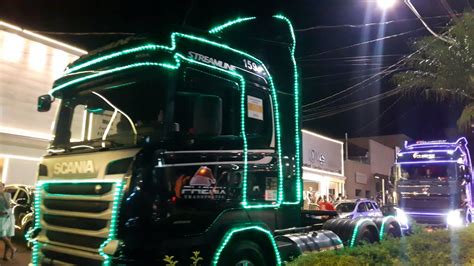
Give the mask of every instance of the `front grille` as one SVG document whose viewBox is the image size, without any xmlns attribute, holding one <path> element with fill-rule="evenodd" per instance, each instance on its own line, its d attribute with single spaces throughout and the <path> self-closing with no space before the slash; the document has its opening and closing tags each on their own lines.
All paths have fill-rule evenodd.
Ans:
<svg viewBox="0 0 474 266">
<path fill-rule="evenodd" d="M 49 231 L 45 234 L 48 238 L 48 239 L 54 242 L 60 242 L 72 245 L 79 246 L 83 246 L 91 248 L 98 249 L 102 243 L 107 239 L 105 238 L 101 238 L 86 236 L 75 234 L 64 233 L 60 232 Z"/>
<path fill-rule="evenodd" d="M 53 183 L 45 184 L 44 187 L 45 192 L 52 194 L 67 195 L 103 195 L 110 192 L 113 186 L 113 183 L 96 183 L 90 182 L 92 183 Z"/>
<path fill-rule="evenodd" d="M 60 261 L 62 265 L 62 263 L 67 263 L 76 265 L 80 265 L 97 266 L 102 265 L 102 261 L 100 261 L 92 259 L 62 253 L 43 249 L 41 250 L 44 256 L 43 261 L 42 259 L 41 265 L 51 265 L 51 266 L 60 264 L 56 262 Z"/>
<path fill-rule="evenodd" d="M 46 182 L 40 186 L 40 191 L 36 192 L 41 195 L 40 215 L 42 231 L 38 239 L 43 243 L 48 243 L 51 248 L 40 250 L 41 264 L 49 264 L 68 263 L 78 265 L 101 265 L 103 260 L 99 253 L 100 246 L 108 239 L 114 206 L 113 202 L 118 194 L 117 190 L 121 188 L 121 182 L 105 181 L 94 181 L 88 182 L 82 179 L 81 182 Z M 68 254 L 56 250 L 67 249 Z"/>
<path fill-rule="evenodd" d="M 57 226 L 71 228 L 86 230 L 92 230 L 97 231 L 105 228 L 108 224 L 108 220 L 92 219 L 88 218 L 74 217 L 61 216 L 55 215 L 43 214 L 43 219 L 47 224 Z"/>
<path fill-rule="evenodd" d="M 98 213 L 107 210 L 109 207 L 109 202 L 100 201 L 80 200 L 75 200 L 49 199 L 45 199 L 43 202 L 44 206 L 49 209 L 59 210 L 63 211 L 84 212 Z"/>
</svg>

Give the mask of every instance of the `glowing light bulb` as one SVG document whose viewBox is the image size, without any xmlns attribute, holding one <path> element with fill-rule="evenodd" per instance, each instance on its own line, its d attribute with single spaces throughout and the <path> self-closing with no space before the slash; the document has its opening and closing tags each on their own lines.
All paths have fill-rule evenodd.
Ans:
<svg viewBox="0 0 474 266">
<path fill-rule="evenodd" d="M 396 0 L 377 0 L 377 3 L 380 8 L 385 10 L 390 8 L 394 6 L 396 4 Z"/>
</svg>

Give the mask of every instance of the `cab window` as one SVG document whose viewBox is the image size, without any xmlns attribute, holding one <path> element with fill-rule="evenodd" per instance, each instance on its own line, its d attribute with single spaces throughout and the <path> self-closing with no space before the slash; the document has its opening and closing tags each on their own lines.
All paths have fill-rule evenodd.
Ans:
<svg viewBox="0 0 474 266">
<path fill-rule="evenodd" d="M 273 131 L 273 124 L 272 105 L 269 91 L 264 88 L 253 86 L 248 86 L 247 91 L 246 126 L 247 139 L 249 144 L 249 148 L 253 149 L 264 148 L 262 149 L 270 147 Z"/>
<path fill-rule="evenodd" d="M 240 89 L 237 82 L 207 73 L 196 69 L 189 68 L 185 70 L 183 83 L 179 87 L 176 92 L 176 97 L 174 109 L 174 123 L 178 130 L 179 141 L 190 148 L 203 148 L 234 149 L 242 146 L 240 133 L 241 129 L 240 118 Z"/>
<path fill-rule="evenodd" d="M 362 202 L 360 203 L 359 204 L 357 208 L 357 212 L 366 212 L 367 210 L 366 204 Z"/>
</svg>

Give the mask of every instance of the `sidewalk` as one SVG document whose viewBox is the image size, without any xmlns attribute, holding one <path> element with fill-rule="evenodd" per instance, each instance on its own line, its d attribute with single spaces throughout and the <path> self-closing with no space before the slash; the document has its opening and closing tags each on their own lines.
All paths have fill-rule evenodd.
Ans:
<svg viewBox="0 0 474 266">
<path fill-rule="evenodd" d="M 5 261 L 1 259 L 0 260 L 0 265 L 3 266 L 26 266 L 30 262 L 31 256 L 31 251 L 27 249 L 23 241 L 17 240 L 13 240 L 14 245 L 18 248 L 18 250 L 14 259 L 10 261 Z M 4 249 L 4 245 L 2 241 L 0 241 L 0 256 L 3 256 Z"/>
</svg>

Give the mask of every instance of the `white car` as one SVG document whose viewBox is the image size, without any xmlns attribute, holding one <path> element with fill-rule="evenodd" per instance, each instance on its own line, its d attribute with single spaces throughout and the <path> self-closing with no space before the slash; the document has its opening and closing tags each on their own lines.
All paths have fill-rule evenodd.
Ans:
<svg viewBox="0 0 474 266">
<path fill-rule="evenodd" d="M 383 217 L 383 214 L 380 209 L 378 205 L 375 201 L 367 199 L 357 199 L 355 200 L 346 200 L 338 202 L 335 207 L 336 210 L 339 214 L 341 218 L 354 219 L 360 217 Z"/>
</svg>

